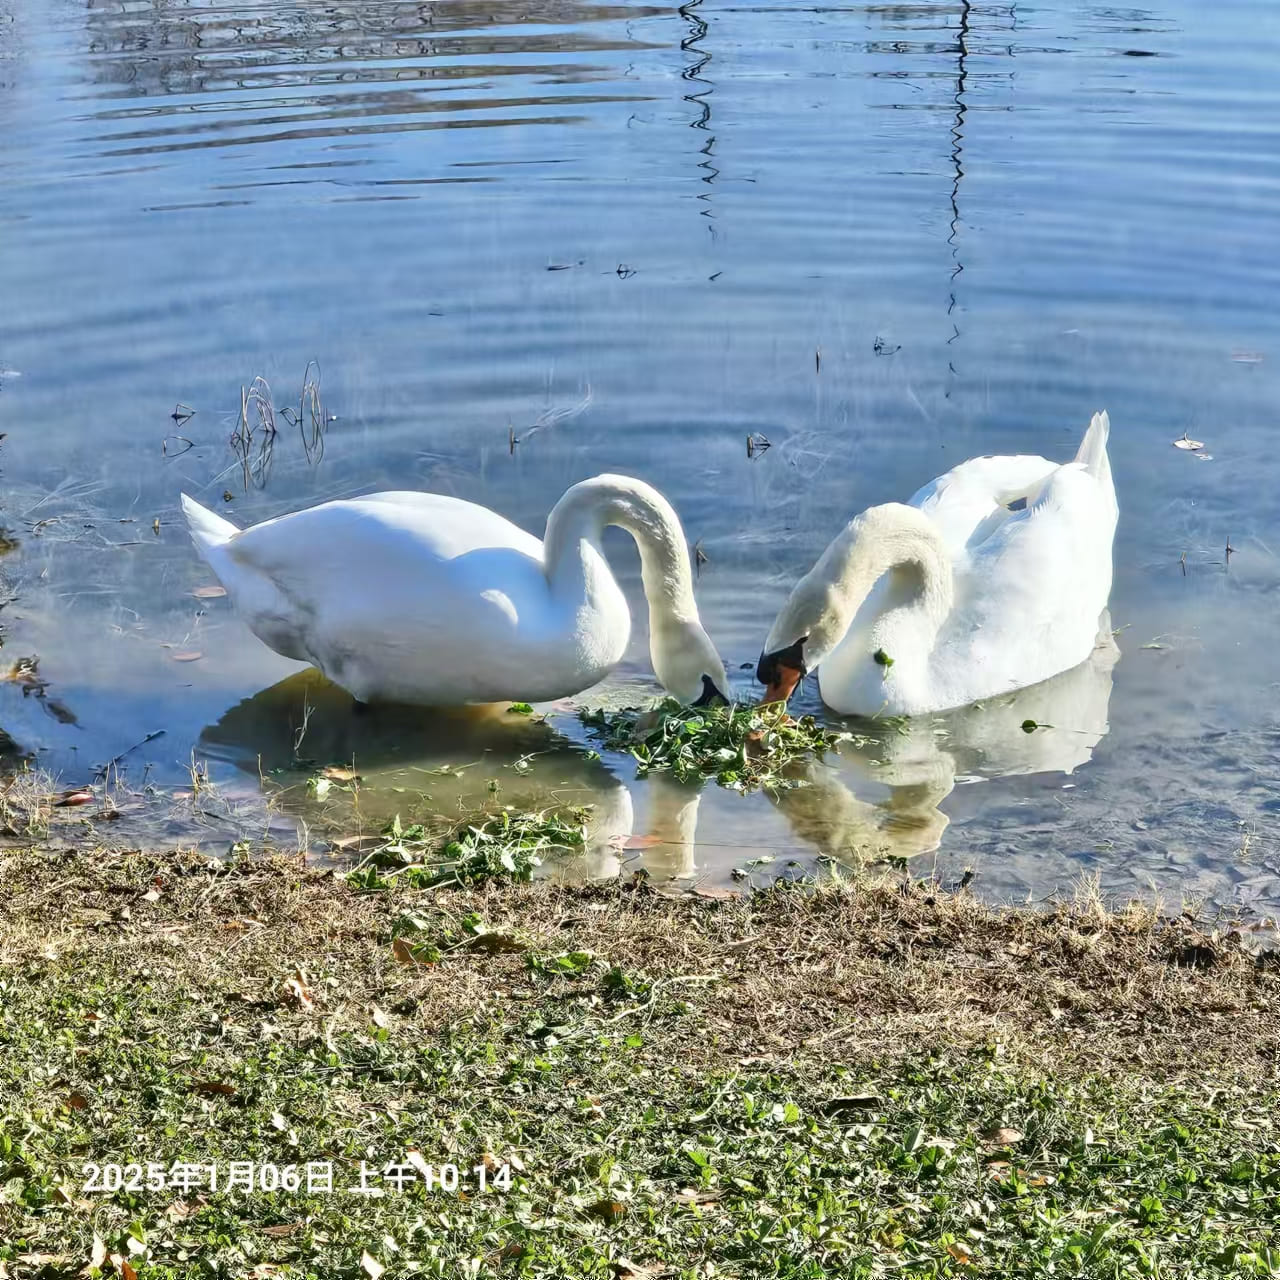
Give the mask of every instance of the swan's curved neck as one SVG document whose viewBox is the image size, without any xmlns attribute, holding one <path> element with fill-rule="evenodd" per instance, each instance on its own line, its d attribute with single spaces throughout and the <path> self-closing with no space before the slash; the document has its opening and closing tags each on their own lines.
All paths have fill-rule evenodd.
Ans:
<svg viewBox="0 0 1280 1280">
<path fill-rule="evenodd" d="M 954 594 L 950 557 L 933 523 L 916 509 L 897 503 L 868 508 L 834 539 L 816 565 L 796 589 L 795 597 L 819 595 L 818 619 L 806 648 L 814 666 L 841 641 L 873 587 L 886 573 L 890 579 L 885 603 L 873 625 L 873 634 L 893 663 L 903 662 L 903 669 L 894 673 L 898 678 L 909 679 L 911 666 L 928 658 L 942 624 L 952 609 Z"/>
<path fill-rule="evenodd" d="M 627 477 L 601 476 L 572 486 L 555 506 L 548 519 L 544 543 L 545 570 L 554 591 L 564 587 L 573 592 L 589 586 L 590 569 L 585 544 L 597 553 L 604 528 L 611 525 L 621 527 L 634 538 L 640 553 L 644 590 L 650 608 L 651 632 L 657 623 L 698 621 L 698 610 L 694 599 L 689 557 L 681 525 L 669 503 L 652 487 Z"/>
</svg>

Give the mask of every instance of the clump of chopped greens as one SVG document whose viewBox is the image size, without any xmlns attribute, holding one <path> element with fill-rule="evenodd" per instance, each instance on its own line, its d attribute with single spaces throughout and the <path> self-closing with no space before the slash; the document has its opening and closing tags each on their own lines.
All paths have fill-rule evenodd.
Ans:
<svg viewBox="0 0 1280 1280">
<path fill-rule="evenodd" d="M 491 881 L 529 881 L 548 854 L 581 852 L 585 845 L 586 807 L 572 807 L 554 811 L 522 812 L 511 809 L 465 821 L 443 835 L 418 824 L 403 827 L 398 816 L 383 830 L 383 841 L 347 877 L 356 888 L 383 889 L 392 877 L 401 877 L 413 887 L 425 888 L 449 885 L 472 887 Z"/>
<path fill-rule="evenodd" d="M 667 770 L 683 782 L 713 777 L 721 786 L 744 792 L 762 788 L 777 790 L 803 785 L 803 780 L 784 775 L 785 766 L 805 757 L 821 757 L 854 737 L 849 732 L 828 730 L 809 715 L 795 720 L 781 704 L 692 708 L 668 698 L 651 709 L 582 711 L 579 717 L 609 750 L 630 752 L 638 764 L 641 777 L 650 770 Z"/>
</svg>

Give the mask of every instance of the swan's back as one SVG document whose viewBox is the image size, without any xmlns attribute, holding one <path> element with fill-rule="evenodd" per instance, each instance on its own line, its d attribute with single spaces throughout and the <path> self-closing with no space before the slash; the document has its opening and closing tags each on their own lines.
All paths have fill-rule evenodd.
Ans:
<svg viewBox="0 0 1280 1280">
<path fill-rule="evenodd" d="M 1022 688 L 1074 667 L 1089 657 L 1098 635 L 1099 618 L 1107 607 L 1112 581 L 1112 547 L 1118 511 L 1106 448 L 1108 425 L 1106 414 L 1097 414 L 1073 461 L 1053 467 L 1022 508 L 989 521 L 982 539 L 971 536 L 963 558 L 955 563 L 956 600 L 952 615 L 939 638 L 939 661 L 956 684 L 964 680 L 966 670 L 998 671 L 1004 688 Z"/>
<path fill-rule="evenodd" d="M 237 534 L 227 546 L 233 560 L 267 574 L 292 573 L 319 555 L 335 571 L 379 571 L 392 558 L 451 560 L 478 549 L 500 547 L 518 551 L 541 563 L 542 542 L 490 509 L 446 495 L 405 491 L 392 491 L 325 503 L 260 523 Z M 367 556 L 374 555 L 378 562 L 371 563 Z"/>
<path fill-rule="evenodd" d="M 964 550 L 978 547 L 1005 525 L 1021 518 L 1041 500 L 1051 479 L 1064 468 L 1080 471 L 1094 482 L 1103 509 L 1116 510 L 1114 486 L 1107 451 L 1110 419 L 1105 412 L 1095 414 L 1072 462 L 1061 464 L 1036 455 L 990 455 L 968 460 L 919 489 L 907 503 L 924 511 L 936 525 L 953 557 L 961 557 Z"/>
</svg>

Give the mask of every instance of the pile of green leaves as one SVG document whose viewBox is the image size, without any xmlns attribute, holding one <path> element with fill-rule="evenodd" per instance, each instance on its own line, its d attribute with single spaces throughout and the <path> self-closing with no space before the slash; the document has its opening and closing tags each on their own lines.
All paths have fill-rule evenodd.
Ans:
<svg viewBox="0 0 1280 1280">
<path fill-rule="evenodd" d="M 789 764 L 807 757 L 822 757 L 853 737 L 850 733 L 830 731 L 808 716 L 796 719 L 787 714 L 784 704 L 692 708 L 668 698 L 650 710 L 582 711 L 579 716 L 607 749 L 628 752 L 636 759 L 641 777 L 651 769 L 667 770 L 683 781 L 698 781 L 713 776 L 721 786 L 744 792 L 759 788 L 780 789 L 803 785 L 803 781 L 783 772 Z"/>
<path fill-rule="evenodd" d="M 510 808 L 463 822 L 443 836 L 419 824 L 403 827 L 398 815 L 383 832 L 384 841 L 347 877 L 356 888 L 382 889 L 390 876 L 403 876 L 409 886 L 423 888 L 451 885 L 473 887 L 491 881 L 527 882 L 549 854 L 579 852 L 584 848 L 587 811 L 583 806 L 551 811 L 521 812 Z"/>
</svg>

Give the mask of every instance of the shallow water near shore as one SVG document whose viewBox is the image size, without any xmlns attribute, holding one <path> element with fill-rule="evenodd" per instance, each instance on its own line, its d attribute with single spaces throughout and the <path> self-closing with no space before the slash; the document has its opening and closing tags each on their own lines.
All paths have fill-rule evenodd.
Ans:
<svg viewBox="0 0 1280 1280">
<path fill-rule="evenodd" d="M 245 4 L 0 0 L 0 385 L 5 667 L 38 657 L 0 690 L 0 723 L 14 747 L 73 786 L 110 767 L 124 816 L 112 829 L 221 849 L 256 832 L 326 846 L 403 815 L 456 815 L 476 804 L 593 804 L 588 875 L 646 866 L 658 878 L 722 887 L 808 870 L 820 854 L 853 863 L 900 858 L 993 897 L 1043 899 L 1090 875 L 1110 892 L 1203 900 L 1251 918 L 1280 912 L 1280 672 L 1276 406 L 1280 403 L 1277 229 L 1280 20 L 1266 0 L 1136 7 L 950 3 L 813 8 L 695 3 L 677 11 L 629 3 Z M 484 502 L 536 533 L 566 485 L 604 469 L 640 475 L 669 495 L 701 553 L 698 601 L 741 697 L 755 697 L 751 668 L 778 604 L 846 519 L 980 453 L 1071 455 L 1093 409 L 1108 408 L 1121 513 L 1111 611 L 1116 643 L 1080 670 L 998 707 L 867 730 L 870 741 L 810 769 L 807 787 L 772 796 L 680 787 L 595 746 L 567 703 L 534 716 L 389 710 L 353 717 L 349 699 L 263 648 L 216 595 L 180 521 L 180 490 L 247 524 L 325 498 L 410 485 Z M 635 548 L 611 533 L 607 547 L 638 616 L 625 668 L 576 705 L 653 697 Z M 245 386 L 267 377 L 282 427 L 271 450 L 231 444 Z M 315 788 L 319 768 L 353 762 L 361 783 Z M 298 399 L 309 360 L 319 361 L 321 414 Z M 812 680 L 796 706 L 821 713 Z"/>
</svg>

